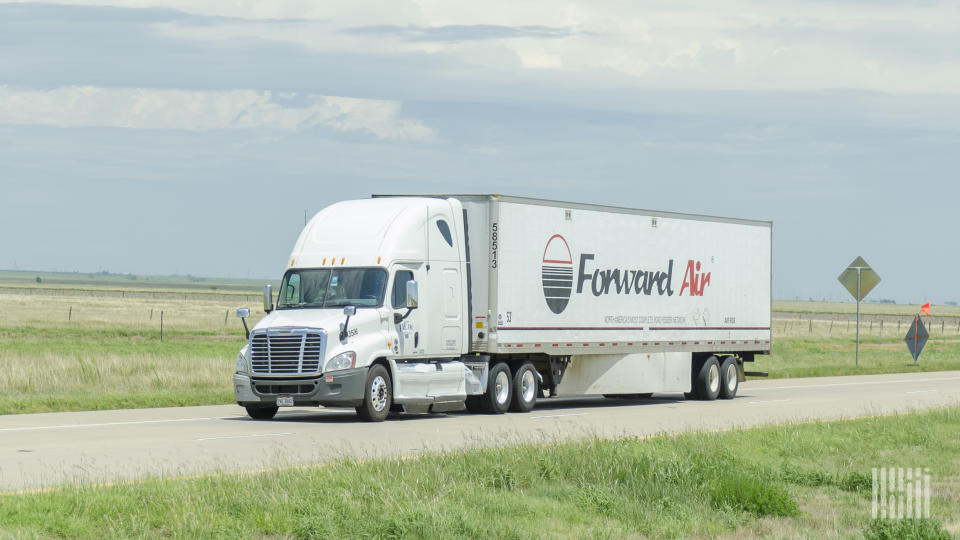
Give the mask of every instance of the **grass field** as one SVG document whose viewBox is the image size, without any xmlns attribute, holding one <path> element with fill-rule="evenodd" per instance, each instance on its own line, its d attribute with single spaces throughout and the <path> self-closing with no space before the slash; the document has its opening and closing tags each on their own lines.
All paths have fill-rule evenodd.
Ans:
<svg viewBox="0 0 960 540">
<path fill-rule="evenodd" d="M 234 314 L 237 307 L 251 307 L 251 326 L 262 316 L 260 283 L 240 280 L 199 280 L 183 277 L 155 278 L 94 274 L 45 274 L 0 272 L 0 369 L 6 376 L 0 379 L 0 414 L 72 410 L 232 403 L 230 384 L 235 355 L 244 342 L 241 324 Z M 855 327 L 850 304 L 779 302 L 774 303 L 773 355 L 761 356 L 747 369 L 769 372 L 771 377 L 813 376 L 960 369 L 960 315 L 935 306 L 934 313 L 942 315 L 925 319 L 931 326 L 932 338 L 915 367 L 902 340 L 916 307 L 885 304 L 864 304 L 860 366 L 854 366 Z M 160 342 L 161 316 L 165 338 Z"/>
<path fill-rule="evenodd" d="M 232 402 L 231 381 L 236 353 L 244 343 L 242 325 L 233 313 L 238 306 L 257 307 L 245 298 L 164 289 L 159 297 L 148 295 L 119 295 L 112 291 L 77 289 L 51 292 L 42 290 L 0 291 L 0 371 L 6 375 L 0 381 L 0 414 L 73 410 L 194 405 Z M 262 316 L 255 313 L 250 326 Z M 164 334 L 161 342 L 161 313 Z"/>
<path fill-rule="evenodd" d="M 839 538 L 866 536 L 900 538 L 911 532 L 926 533 L 912 538 L 941 538 L 960 533 L 960 462 L 955 447 L 960 434 L 960 407 L 920 413 L 845 421 L 767 427 L 721 433 L 703 433 L 635 439 L 560 442 L 456 452 L 400 461 L 350 462 L 248 474 L 226 474 L 190 479 L 158 479 L 107 487 L 69 487 L 44 493 L 0 496 L 0 536 L 95 538 L 105 537 L 430 538 L 557 538 L 702 537 L 731 538 L 778 537 Z M 873 467 L 928 467 L 932 486 L 931 519 L 904 521 L 871 519 Z"/>
</svg>

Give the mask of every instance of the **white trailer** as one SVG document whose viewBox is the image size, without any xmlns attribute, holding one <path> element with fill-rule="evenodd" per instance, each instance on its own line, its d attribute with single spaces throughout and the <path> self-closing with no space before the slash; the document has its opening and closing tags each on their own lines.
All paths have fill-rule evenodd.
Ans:
<svg viewBox="0 0 960 540">
<path fill-rule="evenodd" d="M 733 398 L 745 374 L 742 364 L 770 351 L 772 223 L 491 195 L 375 196 L 370 199 L 340 202 L 321 211 L 304 227 L 290 255 L 275 307 L 271 287 L 265 286 L 265 316 L 249 333 L 249 343 L 239 352 L 234 382 L 237 401 L 255 418 L 271 418 L 281 406 L 320 405 L 354 407 L 363 419 L 381 421 L 392 411 L 421 412 L 463 409 L 492 413 L 531 411 L 538 398 L 593 394 L 612 396 L 681 393 L 695 399 Z"/>
</svg>

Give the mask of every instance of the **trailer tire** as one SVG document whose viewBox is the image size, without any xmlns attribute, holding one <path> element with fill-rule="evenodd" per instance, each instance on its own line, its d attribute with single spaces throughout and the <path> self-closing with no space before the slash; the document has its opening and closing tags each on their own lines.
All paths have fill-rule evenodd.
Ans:
<svg viewBox="0 0 960 540">
<path fill-rule="evenodd" d="M 718 360 L 716 356 L 711 356 L 703 362 L 698 371 L 694 383 L 694 390 L 698 399 L 710 401 L 714 400 L 719 396 L 721 386 L 720 367 Z"/>
<path fill-rule="evenodd" d="M 534 407 L 539 389 L 537 378 L 536 370 L 531 362 L 525 362 L 516 369 L 513 379 L 513 395 L 510 407 L 510 410 L 516 412 L 530 412 Z"/>
<path fill-rule="evenodd" d="M 248 414 L 252 419 L 261 420 L 268 420 L 274 418 L 279 409 L 277 406 L 269 406 L 265 407 L 257 406 L 244 406 Z"/>
<path fill-rule="evenodd" d="M 377 422 L 385 420 L 390 413 L 392 402 L 392 386 L 389 373 L 382 364 L 375 364 L 369 369 L 364 390 L 364 402 L 356 408 L 357 415 L 364 421 Z"/>
<path fill-rule="evenodd" d="M 720 383 L 719 397 L 723 399 L 733 399 L 737 394 L 739 382 L 738 378 L 737 359 L 733 356 L 726 356 L 720 366 Z"/>
<path fill-rule="evenodd" d="M 488 382 L 487 391 L 480 398 L 483 412 L 490 414 L 504 414 L 509 408 L 511 403 L 512 393 L 512 381 L 510 369 L 505 362 L 499 362 L 490 368 L 488 375 Z"/>
</svg>

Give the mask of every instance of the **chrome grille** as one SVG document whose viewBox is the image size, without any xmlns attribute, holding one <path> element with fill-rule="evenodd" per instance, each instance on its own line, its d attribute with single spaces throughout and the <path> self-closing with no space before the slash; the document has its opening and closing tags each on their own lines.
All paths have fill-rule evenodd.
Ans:
<svg viewBox="0 0 960 540">
<path fill-rule="evenodd" d="M 293 328 L 295 329 L 273 329 L 256 331 L 251 334 L 251 367 L 253 373 L 269 375 L 289 375 L 312 374 L 320 371 L 326 338 L 324 331 L 316 329 Z"/>
</svg>

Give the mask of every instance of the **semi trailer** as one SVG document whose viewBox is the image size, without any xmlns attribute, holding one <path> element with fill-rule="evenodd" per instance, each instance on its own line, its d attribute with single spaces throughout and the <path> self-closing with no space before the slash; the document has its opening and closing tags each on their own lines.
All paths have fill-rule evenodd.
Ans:
<svg viewBox="0 0 960 540">
<path fill-rule="evenodd" d="M 375 195 L 368 199 L 339 202 L 321 210 L 305 225 L 293 247 L 275 299 L 271 285 L 264 286 L 264 317 L 247 333 L 248 341 L 236 357 L 235 400 L 255 419 L 271 419 L 282 406 L 351 407 L 367 421 L 383 421 L 390 412 L 433 412 L 459 410 L 490 413 L 529 412 L 538 399 L 572 395 L 638 396 L 679 392 L 692 399 L 733 398 L 746 375 L 743 364 L 771 350 L 771 222 L 695 215 L 495 195 Z M 238 309 L 246 330 L 249 308 Z"/>
</svg>

